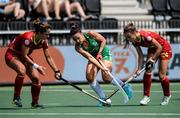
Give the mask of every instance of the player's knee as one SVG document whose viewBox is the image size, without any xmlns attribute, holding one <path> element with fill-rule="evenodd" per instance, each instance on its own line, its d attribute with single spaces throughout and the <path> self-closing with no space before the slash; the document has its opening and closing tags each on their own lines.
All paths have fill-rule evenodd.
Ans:
<svg viewBox="0 0 180 118">
<path fill-rule="evenodd" d="M 26 68 L 25 67 L 21 67 L 17 70 L 19 70 L 18 73 L 18 75 L 23 76 L 27 75 L 26 74 Z"/>
<path fill-rule="evenodd" d="M 111 83 L 111 81 L 109 77 L 105 77 L 107 78 L 103 78 L 103 81 L 106 83 Z"/>
<path fill-rule="evenodd" d="M 94 80 L 92 76 L 93 75 L 88 74 L 87 76 L 86 74 L 86 78 L 89 83 L 92 83 Z"/>
<path fill-rule="evenodd" d="M 162 79 L 166 77 L 166 73 L 160 72 L 159 71 L 159 76 L 160 80 L 164 80 Z"/>
<path fill-rule="evenodd" d="M 110 83 L 111 81 L 110 77 L 106 74 L 104 75 L 102 75 L 103 81 L 106 83 Z"/>
<path fill-rule="evenodd" d="M 105 83 L 110 83 L 111 81 L 110 77 L 107 73 L 103 72 L 102 73 L 102 78 Z"/>
<path fill-rule="evenodd" d="M 150 74 L 152 74 L 152 69 L 147 69 L 145 73 Z"/>
<path fill-rule="evenodd" d="M 35 77 L 33 77 L 32 79 L 31 77 L 32 84 L 39 84 L 40 83 L 39 78 Z"/>
</svg>

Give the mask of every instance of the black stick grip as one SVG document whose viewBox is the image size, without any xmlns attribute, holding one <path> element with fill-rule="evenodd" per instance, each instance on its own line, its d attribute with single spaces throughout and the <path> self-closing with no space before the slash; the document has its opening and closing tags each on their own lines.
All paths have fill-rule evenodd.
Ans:
<svg viewBox="0 0 180 118">
<path fill-rule="evenodd" d="M 83 90 L 79 87 L 70 82 L 63 78 L 60 79 L 62 80 L 66 83 L 81 91 Z"/>
</svg>

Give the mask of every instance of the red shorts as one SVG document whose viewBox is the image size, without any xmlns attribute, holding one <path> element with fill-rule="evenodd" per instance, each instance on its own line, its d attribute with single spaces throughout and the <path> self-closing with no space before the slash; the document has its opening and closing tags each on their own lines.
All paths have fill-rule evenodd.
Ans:
<svg viewBox="0 0 180 118">
<path fill-rule="evenodd" d="M 161 52 L 160 57 L 162 60 L 170 60 L 172 56 L 172 51 L 165 51 L 167 52 L 163 51 L 165 52 Z"/>
<path fill-rule="evenodd" d="M 12 50 L 10 49 L 8 49 L 5 54 L 5 60 L 6 64 L 10 62 L 14 57 L 18 58 L 22 63 L 26 63 L 26 61 L 22 59 L 20 53 Z M 28 55 L 29 59 L 30 57 L 32 61 L 34 59 Z"/>
<path fill-rule="evenodd" d="M 14 57 L 18 57 L 17 56 L 12 50 L 8 49 L 5 54 L 5 60 L 6 64 L 10 62 Z"/>
<path fill-rule="evenodd" d="M 168 50 L 170 51 L 162 51 L 160 54 L 159 58 L 161 58 L 161 60 L 170 60 L 172 56 L 172 50 Z M 148 51 L 148 53 L 153 53 L 154 54 L 156 50 L 157 49 L 151 48 L 149 48 Z"/>
</svg>

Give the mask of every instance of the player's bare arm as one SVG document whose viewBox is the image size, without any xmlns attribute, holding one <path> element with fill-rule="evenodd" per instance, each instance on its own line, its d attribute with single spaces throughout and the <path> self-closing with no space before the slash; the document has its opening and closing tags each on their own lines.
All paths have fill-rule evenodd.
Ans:
<svg viewBox="0 0 180 118">
<path fill-rule="evenodd" d="M 48 49 L 43 50 L 44 52 L 44 53 L 46 60 L 51 68 L 52 68 L 54 72 L 57 71 L 58 71 L 58 69 L 52 57 L 51 57 Z"/>
<path fill-rule="evenodd" d="M 54 72 L 55 73 L 55 77 L 56 79 L 60 79 L 61 77 L 62 76 L 60 71 L 57 67 L 54 61 L 54 60 L 50 55 L 50 53 L 48 49 L 44 49 L 43 51 L 47 62 Z"/>
<path fill-rule="evenodd" d="M 24 60 L 32 65 L 34 64 L 33 60 L 31 58 L 30 59 L 28 55 L 29 49 L 30 48 L 23 45 L 22 46 L 22 52 L 21 53 L 22 57 Z"/>
<path fill-rule="evenodd" d="M 141 70 L 143 65 L 143 58 L 144 58 L 142 50 L 140 47 L 135 46 L 136 49 L 138 54 L 138 70 Z"/>
<path fill-rule="evenodd" d="M 159 42 L 153 39 L 152 41 L 153 45 L 157 48 L 155 53 L 153 57 L 152 58 L 153 60 L 157 60 L 157 59 L 160 54 L 162 50 L 162 45 L 161 47 L 160 43 L 157 43 Z"/>
<path fill-rule="evenodd" d="M 33 68 L 37 69 L 40 74 L 45 75 L 45 70 L 44 72 L 45 68 L 46 67 L 40 66 L 33 61 L 28 55 L 29 49 L 30 48 L 23 45 L 22 46 L 22 53 L 21 51 L 22 55 L 21 53 L 23 59 L 28 63 L 32 65 Z"/>
</svg>

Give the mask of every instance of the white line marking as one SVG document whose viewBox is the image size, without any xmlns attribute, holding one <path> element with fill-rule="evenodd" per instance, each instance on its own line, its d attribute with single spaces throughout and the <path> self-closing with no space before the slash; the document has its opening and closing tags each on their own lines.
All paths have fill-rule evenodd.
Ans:
<svg viewBox="0 0 180 118">
<path fill-rule="evenodd" d="M 68 89 L 70 90 L 66 89 L 43 89 L 40 91 L 49 92 L 79 92 L 78 90 L 74 90 L 72 89 L 73 90 Z M 14 90 L 12 89 L 4 89 L 0 90 L 1 91 L 9 91 L 10 92 Z M 134 90 L 133 92 L 139 93 L 140 92 L 144 92 L 141 90 Z M 113 90 L 112 89 L 110 90 L 111 89 L 107 90 L 107 89 L 103 91 L 108 92 L 112 92 Z M 163 91 L 152 91 L 154 90 L 150 91 L 156 93 L 160 93 Z M 171 93 L 180 93 L 180 91 L 171 91 Z M 89 90 L 91 89 L 85 91 L 92 92 L 93 92 L 93 90 Z M 22 90 L 25 91 L 30 91 L 32 90 L 24 89 L 26 90 Z"/>
<path fill-rule="evenodd" d="M 180 116 L 180 113 L 0 113 L 1 116 L 5 116 L 3 115 L 10 116 L 34 116 L 34 115 L 38 116 L 36 115 L 41 116 L 48 116 L 46 115 L 51 116 L 63 115 L 66 116 L 75 116 L 73 115 L 80 116 Z"/>
</svg>

